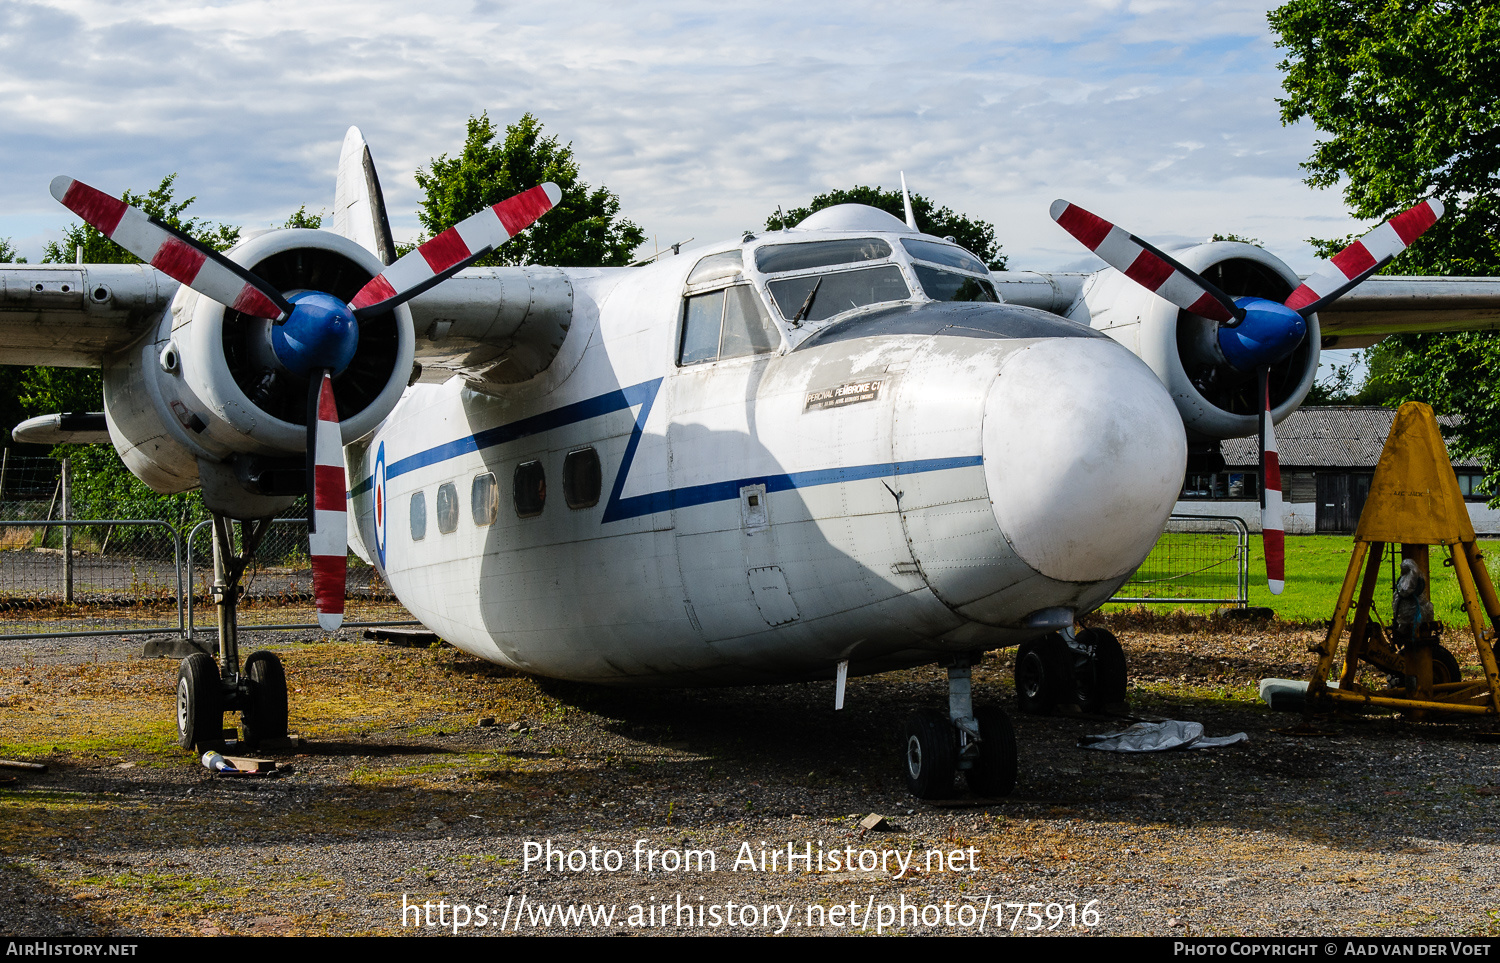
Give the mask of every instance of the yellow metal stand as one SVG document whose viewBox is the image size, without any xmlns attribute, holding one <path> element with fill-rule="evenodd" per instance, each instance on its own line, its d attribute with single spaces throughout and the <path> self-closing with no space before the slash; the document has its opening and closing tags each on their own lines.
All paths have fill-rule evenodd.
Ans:
<svg viewBox="0 0 1500 963">
<path fill-rule="evenodd" d="M 1383 451 L 1358 525 L 1350 563 L 1326 640 L 1313 651 L 1320 656 L 1308 688 L 1308 710 L 1345 704 L 1391 707 L 1418 717 L 1430 712 L 1500 715 L 1500 677 L 1493 648 L 1500 631 L 1500 603 L 1475 542 L 1475 534 L 1434 415 L 1427 405 L 1409 402 L 1399 409 Z M 1429 631 L 1409 640 L 1388 639 L 1385 629 L 1369 619 L 1385 546 L 1401 545 L 1403 557 L 1413 559 L 1426 579 L 1428 546 L 1446 546 L 1459 586 L 1484 678 L 1464 679 L 1453 670 L 1451 657 L 1443 658 L 1437 632 Z M 1349 638 L 1336 688 L 1327 685 L 1346 626 Z M 1362 663 L 1372 666 L 1384 676 L 1378 688 L 1361 682 Z"/>
</svg>

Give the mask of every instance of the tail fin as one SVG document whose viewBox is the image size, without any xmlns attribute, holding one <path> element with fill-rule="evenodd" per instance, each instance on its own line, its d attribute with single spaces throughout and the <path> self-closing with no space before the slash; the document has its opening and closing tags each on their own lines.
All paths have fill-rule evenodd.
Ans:
<svg viewBox="0 0 1500 963">
<path fill-rule="evenodd" d="M 333 219 L 333 231 L 355 241 L 374 253 L 387 265 L 393 264 L 397 257 L 382 193 L 370 151 L 359 129 L 351 125 L 343 142 L 338 168 Z"/>
</svg>

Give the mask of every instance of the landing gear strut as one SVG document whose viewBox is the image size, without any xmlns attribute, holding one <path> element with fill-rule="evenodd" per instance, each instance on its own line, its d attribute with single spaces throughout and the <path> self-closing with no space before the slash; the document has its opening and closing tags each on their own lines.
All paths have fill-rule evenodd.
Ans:
<svg viewBox="0 0 1500 963">
<path fill-rule="evenodd" d="M 971 662 L 963 659 L 949 666 L 949 712 L 929 708 L 913 713 L 906 726 L 903 761 L 907 785 L 912 794 L 921 799 L 942 799 L 953 795 L 955 774 L 962 770 L 971 789 L 979 796 L 1004 796 L 1014 787 L 1018 756 L 1013 732 L 1004 711 L 994 707 L 973 708 L 971 694 Z"/>
<path fill-rule="evenodd" d="M 270 518 L 238 522 L 240 549 L 235 549 L 235 520 L 216 513 L 213 517 L 214 596 L 219 636 L 219 659 L 202 652 L 190 654 L 180 665 L 177 690 L 177 713 L 179 746 L 200 751 L 220 748 L 223 743 L 223 712 L 240 711 L 243 716 L 245 745 L 252 748 L 260 744 L 285 738 L 287 731 L 287 696 L 284 672 L 276 655 L 263 651 L 251 654 L 241 673 L 237 642 L 237 604 L 241 578 L 270 524 Z"/>
</svg>

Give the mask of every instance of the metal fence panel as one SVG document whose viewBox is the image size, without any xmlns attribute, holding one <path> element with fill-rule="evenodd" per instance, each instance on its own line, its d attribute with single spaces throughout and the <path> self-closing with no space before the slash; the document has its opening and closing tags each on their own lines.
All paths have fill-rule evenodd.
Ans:
<svg viewBox="0 0 1500 963">
<path fill-rule="evenodd" d="M 150 520 L 64 521 L 35 520 L 29 521 L 0 521 L 0 639 L 56 635 L 125 634 L 183 630 L 181 546 L 176 530 L 165 522 Z"/>
<path fill-rule="evenodd" d="M 1145 561 L 1109 602 L 1114 603 L 1145 604 L 1206 604 L 1248 606 L 1249 532 L 1243 520 L 1233 516 L 1171 515 L 1165 531 Z"/>
<path fill-rule="evenodd" d="M 70 519 L 61 462 L 55 458 L 12 456 L 7 448 L 0 460 L 0 639 L 172 632 L 192 639 L 194 606 L 210 610 L 199 631 L 217 634 L 212 604 L 212 540 L 199 501 L 182 496 L 162 496 L 139 501 L 93 490 L 81 509 L 73 502 L 77 514 L 114 513 L 111 519 Z M 238 608 L 239 622 L 247 628 L 317 628 L 304 517 L 279 519 L 267 534 L 241 584 L 245 594 Z M 417 624 L 389 591 L 377 571 L 351 556 L 347 583 L 346 626 Z M 305 503 L 299 500 L 288 512 L 297 513 Z"/>
<path fill-rule="evenodd" d="M 256 559 L 241 578 L 242 593 L 237 610 L 238 624 L 243 628 L 314 629 L 318 627 L 313 593 L 306 517 L 275 519 L 256 552 Z M 351 627 L 373 625 L 416 624 L 385 583 L 377 570 L 351 555 L 346 580 L 344 625 Z M 192 639 L 196 633 L 217 633 L 211 594 L 213 576 L 211 523 L 205 520 L 192 528 L 187 537 L 188 594 L 185 607 L 186 637 Z"/>
</svg>

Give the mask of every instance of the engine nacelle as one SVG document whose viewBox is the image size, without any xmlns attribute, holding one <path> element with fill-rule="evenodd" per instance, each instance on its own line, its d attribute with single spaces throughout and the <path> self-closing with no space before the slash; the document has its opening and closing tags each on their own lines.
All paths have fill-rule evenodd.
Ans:
<svg viewBox="0 0 1500 963">
<path fill-rule="evenodd" d="M 1143 359 L 1168 389 L 1191 437 L 1216 440 L 1258 433 L 1257 373 L 1240 371 L 1227 364 L 1217 346 L 1215 323 L 1180 309 L 1111 268 L 1093 274 L 1068 316 L 1109 334 Z M 1258 247 L 1240 242 L 1212 242 L 1172 253 L 1175 258 L 1210 281 L 1232 297 L 1254 296 L 1282 302 L 1301 281 L 1281 259 Z M 1270 386 L 1274 420 L 1278 422 L 1300 406 L 1314 382 L 1319 362 L 1320 329 L 1315 315 L 1308 319 L 1308 334 L 1292 354 L 1271 367 Z"/>
<path fill-rule="evenodd" d="M 153 489 L 167 494 L 201 486 L 209 509 L 242 518 L 263 517 L 284 509 L 304 490 L 310 380 L 279 370 L 269 352 L 269 322 L 241 314 L 181 286 L 154 332 L 104 362 L 104 402 L 111 436 L 125 464 Z M 227 254 L 287 295 L 306 290 L 321 291 L 347 301 L 384 267 L 377 257 L 347 238 L 320 231 L 297 229 L 258 234 Z M 410 310 L 403 304 L 392 311 L 362 320 L 355 357 L 334 380 L 342 438 L 345 445 L 373 431 L 394 407 L 412 376 L 415 344 Z"/>
</svg>

